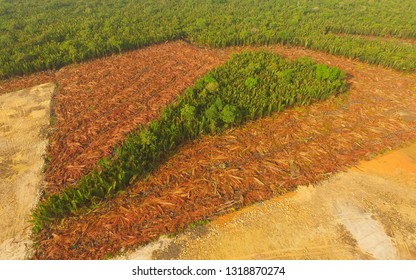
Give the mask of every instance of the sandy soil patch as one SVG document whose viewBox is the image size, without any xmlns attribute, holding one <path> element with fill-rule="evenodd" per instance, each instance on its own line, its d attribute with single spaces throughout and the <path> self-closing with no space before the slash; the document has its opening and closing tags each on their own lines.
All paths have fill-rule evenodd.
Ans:
<svg viewBox="0 0 416 280">
<path fill-rule="evenodd" d="M 30 241 L 29 236 L 31 229 L 29 222 L 31 211 L 35 204 L 43 183 L 42 171 L 47 144 L 48 130 L 50 115 L 50 100 L 56 88 L 55 84 L 49 83 L 35 87 L 6 94 L 0 96 L 0 226 L 0 259 L 23 259 L 28 258 L 30 253 L 26 250 Z"/>
</svg>

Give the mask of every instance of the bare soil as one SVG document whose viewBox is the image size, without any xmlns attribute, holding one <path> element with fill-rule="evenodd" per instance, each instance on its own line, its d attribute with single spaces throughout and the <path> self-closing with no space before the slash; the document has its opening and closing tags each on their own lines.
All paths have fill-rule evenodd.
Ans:
<svg viewBox="0 0 416 280">
<path fill-rule="evenodd" d="M 0 226 L 0 259 L 28 259 L 30 252 L 25 249 L 30 248 L 31 242 L 29 236 L 32 227 L 29 221 L 32 209 L 37 203 L 40 190 L 44 186 L 43 173 L 44 160 L 48 139 L 48 130 L 50 115 L 50 102 L 56 86 L 50 83 L 28 89 L 6 94 L 0 96 Z"/>
</svg>

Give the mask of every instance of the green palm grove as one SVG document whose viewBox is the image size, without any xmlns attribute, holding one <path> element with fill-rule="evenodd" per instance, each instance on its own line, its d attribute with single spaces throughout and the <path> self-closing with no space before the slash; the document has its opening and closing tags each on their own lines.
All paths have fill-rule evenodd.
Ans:
<svg viewBox="0 0 416 280">
<path fill-rule="evenodd" d="M 310 48 L 348 57 L 405 71 L 416 71 L 416 45 L 393 40 L 371 39 L 351 35 L 369 35 L 416 39 L 416 0 L 299 0 L 295 1 L 277 0 L 92 0 L 40 0 L 36 1 L 18 0 L 0 0 L 0 79 L 50 69 L 56 69 L 62 66 L 170 40 L 186 40 L 194 44 L 221 47 L 236 45 L 269 44 L 280 43 Z"/>
</svg>

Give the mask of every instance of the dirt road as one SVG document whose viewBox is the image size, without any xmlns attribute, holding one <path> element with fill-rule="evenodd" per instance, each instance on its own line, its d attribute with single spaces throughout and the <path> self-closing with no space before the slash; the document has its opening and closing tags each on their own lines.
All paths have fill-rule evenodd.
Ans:
<svg viewBox="0 0 416 280">
<path fill-rule="evenodd" d="M 31 211 L 37 200 L 42 182 L 42 170 L 44 162 L 43 157 L 46 151 L 47 141 L 47 129 L 49 125 L 50 113 L 50 101 L 55 88 L 54 84 L 49 83 L 32 88 L 6 94 L 0 96 L 0 225 L 0 259 L 23 259 L 28 257 L 27 247 L 30 242 L 29 236 L 31 227 L 28 221 Z"/>
<path fill-rule="evenodd" d="M 143 248 L 128 256 L 128 259 L 313 259 L 416 259 L 416 143 L 409 147 L 388 153 L 370 161 L 364 162 L 347 172 L 338 174 L 316 186 L 300 186 L 296 192 L 255 205 L 221 217 L 208 225 L 195 227 L 171 239 L 166 237 Z"/>
</svg>

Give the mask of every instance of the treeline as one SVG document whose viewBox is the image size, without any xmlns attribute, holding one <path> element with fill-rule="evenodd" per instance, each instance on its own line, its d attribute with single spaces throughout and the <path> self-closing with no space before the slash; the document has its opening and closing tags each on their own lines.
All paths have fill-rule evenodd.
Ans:
<svg viewBox="0 0 416 280">
<path fill-rule="evenodd" d="M 246 52 L 234 56 L 222 66 L 212 71 L 196 82 L 194 86 L 187 89 L 177 101 L 164 109 L 160 118 L 130 134 L 120 146 L 115 148 L 115 155 L 111 158 L 103 158 L 96 169 L 80 179 L 74 187 L 68 187 L 60 193 L 44 199 L 34 212 L 35 232 L 40 231 L 49 222 L 98 203 L 131 185 L 153 170 L 164 161 L 181 145 L 202 135 L 219 133 L 225 130 L 285 109 L 294 105 L 306 105 L 346 90 L 345 72 L 322 64 L 315 64 L 311 59 L 305 58 L 289 61 L 269 52 Z"/>
<path fill-rule="evenodd" d="M 0 79 L 47 69 L 54 69 L 73 63 L 81 62 L 89 59 L 139 48 L 144 46 L 169 40 L 183 39 L 196 44 L 220 47 L 235 45 L 264 44 L 282 43 L 317 49 L 382 65 L 400 70 L 416 71 L 416 44 L 403 44 L 346 36 L 337 36 L 336 33 L 358 34 L 416 39 L 416 0 L 392 0 L 388 1 L 368 0 L 299 0 L 295 1 L 275 0 L 103 0 L 40 0 L 36 1 L 18 0 L 0 0 Z"/>
</svg>

